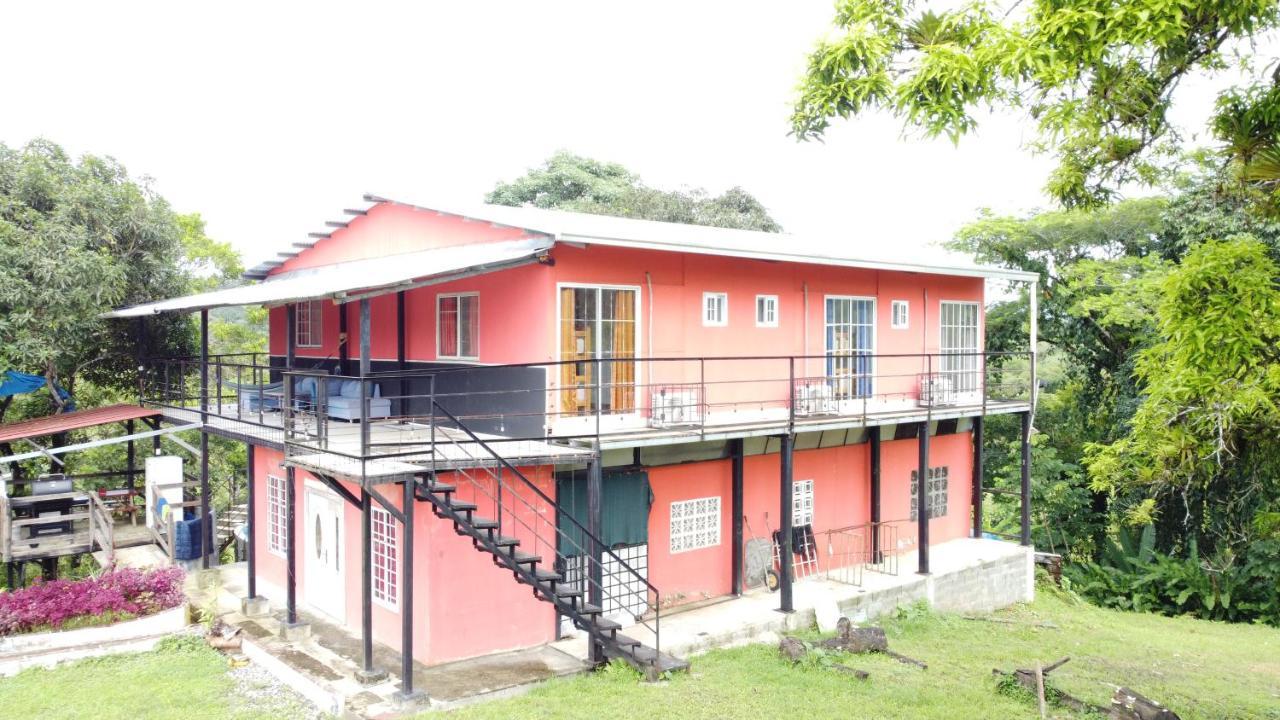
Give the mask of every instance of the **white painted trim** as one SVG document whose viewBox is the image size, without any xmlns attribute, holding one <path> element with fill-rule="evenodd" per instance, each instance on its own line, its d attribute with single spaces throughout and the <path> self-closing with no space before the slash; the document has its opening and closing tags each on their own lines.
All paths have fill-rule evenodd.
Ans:
<svg viewBox="0 0 1280 720">
<path fill-rule="evenodd" d="M 50 455 L 54 455 L 121 443 L 136 440 L 171 434 L 201 428 L 199 422 L 185 425 L 176 426 L 115 437 L 64 446 L 8 456 L 0 458 L 0 463 L 10 463 Z M 177 442 L 178 438 L 169 438 Z"/>
<path fill-rule="evenodd" d="M 435 299 L 435 314 L 434 318 L 435 330 L 435 355 L 438 360 L 469 361 L 478 361 L 480 356 L 479 347 L 480 338 L 479 291 L 467 291 L 465 292 L 451 292 L 437 293 Z M 442 299 L 448 297 L 460 298 L 465 297 L 476 297 L 477 331 L 477 336 L 473 339 L 476 352 L 475 356 L 455 355 L 443 355 L 441 351 L 440 320 L 440 303 Z M 458 327 L 461 328 L 461 315 L 459 304 L 458 321 Z M 459 350 L 462 344 L 459 340 Z"/>
<path fill-rule="evenodd" d="M 759 328 L 777 328 L 780 324 L 780 300 L 778 294 L 757 294 L 755 297 L 755 326 Z M 764 320 L 762 321 L 760 317 L 760 303 L 762 299 L 767 301 L 771 300 L 773 305 L 773 317 L 772 321 Z"/>
<path fill-rule="evenodd" d="M 910 301 L 905 299 L 891 299 L 890 316 L 890 329 L 899 330 L 906 330 L 910 328 Z M 903 305 L 905 318 L 901 324 L 897 323 L 895 309 L 899 305 Z"/>
<path fill-rule="evenodd" d="M 823 315 L 823 332 L 822 343 L 823 355 L 828 357 L 831 351 L 827 346 L 827 330 L 828 326 L 826 310 L 828 299 L 866 300 L 871 302 L 871 312 L 872 324 L 870 356 L 871 360 L 870 375 L 871 386 L 868 398 L 875 399 L 877 383 L 876 369 L 878 364 L 876 354 L 878 347 L 878 298 L 874 296 L 865 296 L 834 294 L 824 294 L 822 311 Z M 825 377 L 827 360 L 824 356 L 822 371 Z"/>
<path fill-rule="evenodd" d="M 281 544 L 279 548 L 272 547 L 271 538 L 271 523 L 274 517 L 271 507 L 271 483 L 273 479 L 285 486 L 284 492 L 287 493 L 287 476 L 282 477 L 268 472 L 266 478 L 265 496 L 266 524 L 265 528 L 267 539 L 266 546 L 269 553 L 283 559 L 287 559 L 284 546 L 284 538 L 287 532 L 287 508 L 284 509 L 281 530 Z M 282 503 L 288 502 L 282 499 Z"/>
<path fill-rule="evenodd" d="M 702 300 L 700 309 L 701 315 L 701 323 L 702 327 L 728 327 L 729 323 L 729 295 L 727 292 L 715 291 L 704 291 L 702 294 Z M 707 313 L 707 301 L 713 298 L 718 298 L 722 299 L 722 309 L 723 311 L 721 320 L 717 322 L 708 320 Z"/>
<path fill-rule="evenodd" d="M 324 344 L 324 304 L 321 298 L 302 300 L 295 302 L 294 344 L 296 348 L 322 348 Z M 305 304 L 307 305 L 314 304 L 320 306 L 318 315 L 313 314 L 309 309 L 307 318 L 314 318 L 317 332 L 312 333 L 313 343 L 303 343 L 298 340 L 298 335 L 301 325 L 297 320 L 297 308 Z M 339 304 L 339 312 L 343 311 Z"/>
<path fill-rule="evenodd" d="M 556 361 L 565 362 L 562 351 L 561 335 L 563 319 L 561 298 L 563 289 L 569 288 L 625 290 L 635 291 L 635 304 L 636 330 L 634 339 L 635 347 L 634 359 L 639 362 L 644 359 L 643 335 L 644 319 L 642 312 L 643 304 L 642 299 L 643 291 L 640 285 L 599 284 L 570 282 L 557 282 L 555 290 L 555 315 L 553 323 L 553 338 Z M 555 383 L 554 399 L 555 417 L 557 422 L 567 419 L 561 415 L 560 401 L 563 388 L 559 387 L 561 368 L 557 367 L 547 376 L 548 383 Z M 637 372 L 634 380 L 636 401 L 632 413 L 627 413 L 626 417 L 639 416 L 641 408 L 641 374 Z M 597 336 L 602 335 L 599 331 L 600 318 L 597 314 Z"/>
<path fill-rule="evenodd" d="M 374 504 L 371 509 L 370 554 L 371 561 L 370 566 L 371 599 L 373 603 L 391 612 L 398 613 L 403 581 L 403 574 L 399 562 L 403 556 L 403 544 L 404 533 L 402 529 L 397 530 L 398 526 L 393 515 L 385 509 Z M 376 553 L 372 517 L 375 513 L 380 513 L 385 516 L 386 524 L 390 526 L 395 534 L 394 538 L 397 554 L 397 563 L 393 569 L 395 573 L 395 600 L 390 600 L 378 597 L 377 590 L 373 583 L 373 575 L 376 563 Z"/>
</svg>

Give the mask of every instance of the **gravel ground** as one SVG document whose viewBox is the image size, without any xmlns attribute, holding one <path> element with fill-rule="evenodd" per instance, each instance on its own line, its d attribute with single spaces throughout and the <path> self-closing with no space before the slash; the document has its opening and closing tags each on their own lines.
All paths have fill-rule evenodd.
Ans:
<svg viewBox="0 0 1280 720">
<path fill-rule="evenodd" d="M 243 667 L 233 668 L 228 671 L 235 684 L 236 703 L 243 709 L 278 718 L 292 720 L 320 720 L 327 717 L 305 699 L 255 663 L 251 662 Z"/>
</svg>

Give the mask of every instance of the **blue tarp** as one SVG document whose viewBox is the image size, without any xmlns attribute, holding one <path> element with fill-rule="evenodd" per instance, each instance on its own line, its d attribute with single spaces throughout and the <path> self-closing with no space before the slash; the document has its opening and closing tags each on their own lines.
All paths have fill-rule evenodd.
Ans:
<svg viewBox="0 0 1280 720">
<path fill-rule="evenodd" d="M 34 392 L 46 387 L 46 380 L 44 376 L 24 373 L 12 370 L 6 370 L 3 375 L 3 379 L 0 383 L 0 397 L 4 397 Z M 65 405 L 65 411 L 71 411 L 75 410 L 74 402 L 68 392 L 59 386 L 54 385 L 60 399 Z"/>
</svg>

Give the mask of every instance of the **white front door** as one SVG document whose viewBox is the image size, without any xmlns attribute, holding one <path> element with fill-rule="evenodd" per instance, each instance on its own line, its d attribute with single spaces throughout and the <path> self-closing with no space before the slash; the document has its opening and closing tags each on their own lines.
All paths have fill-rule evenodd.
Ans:
<svg viewBox="0 0 1280 720">
<path fill-rule="evenodd" d="M 303 530 L 306 563 L 305 568 L 306 601 L 310 606 L 339 620 L 343 620 L 345 607 L 343 547 L 344 534 L 343 525 L 342 500 L 327 489 L 308 485 L 306 492 L 306 523 Z"/>
</svg>

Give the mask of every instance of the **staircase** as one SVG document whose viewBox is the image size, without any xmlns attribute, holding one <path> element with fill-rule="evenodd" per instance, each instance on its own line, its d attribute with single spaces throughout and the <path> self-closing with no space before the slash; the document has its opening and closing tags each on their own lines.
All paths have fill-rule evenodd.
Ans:
<svg viewBox="0 0 1280 720">
<path fill-rule="evenodd" d="M 415 497 L 431 504 L 434 515 L 452 522 L 456 534 L 469 538 L 477 551 L 489 554 L 495 566 L 510 570 L 517 581 L 531 588 L 536 598 L 549 603 L 589 637 L 589 642 L 600 649 L 592 660 L 622 659 L 653 680 L 665 672 L 688 669 L 688 662 L 659 651 L 659 593 L 646 579 L 608 549 L 529 480 L 443 409 L 438 407 L 470 440 L 448 441 L 485 462 L 478 467 L 452 469 L 455 477 L 471 486 L 477 503 L 456 498 L 458 487 L 440 482 L 434 472 L 415 478 Z M 621 634 L 622 625 L 604 616 L 606 607 L 625 605 L 624 599 L 612 596 L 626 588 L 645 587 L 645 611 L 637 627 L 651 644 Z M 570 582 L 555 568 L 560 546 L 586 558 L 589 570 L 581 583 Z M 492 508 L 494 517 L 480 516 L 478 502 Z M 527 543 L 513 535 L 525 534 Z M 547 552 L 551 557 L 545 558 L 537 552 Z"/>
<path fill-rule="evenodd" d="M 216 539 L 215 543 L 220 553 L 235 541 L 235 530 L 247 522 L 247 504 L 231 505 L 225 510 L 216 515 L 215 526 Z"/>
</svg>

